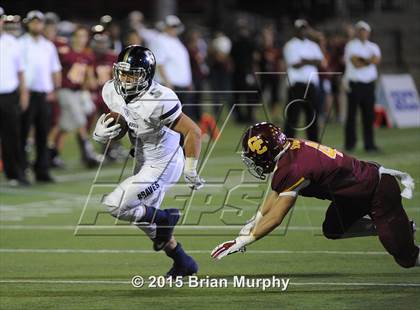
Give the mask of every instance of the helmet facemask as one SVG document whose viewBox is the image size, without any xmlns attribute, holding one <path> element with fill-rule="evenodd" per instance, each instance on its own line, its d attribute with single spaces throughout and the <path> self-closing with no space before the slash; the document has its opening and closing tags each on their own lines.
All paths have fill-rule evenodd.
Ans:
<svg viewBox="0 0 420 310">
<path fill-rule="evenodd" d="M 122 62 L 118 62 L 113 65 L 114 86 L 118 94 L 125 98 L 128 96 L 137 95 L 145 91 L 149 86 L 149 81 L 147 78 L 147 74 L 145 68 L 130 68 L 130 64 Z"/>
<path fill-rule="evenodd" d="M 247 168 L 250 174 L 255 177 L 262 180 L 266 180 L 267 175 L 266 174 L 264 171 L 264 168 L 256 164 L 252 159 L 245 155 L 244 151 L 241 155 L 241 158 L 243 162 Z"/>
</svg>

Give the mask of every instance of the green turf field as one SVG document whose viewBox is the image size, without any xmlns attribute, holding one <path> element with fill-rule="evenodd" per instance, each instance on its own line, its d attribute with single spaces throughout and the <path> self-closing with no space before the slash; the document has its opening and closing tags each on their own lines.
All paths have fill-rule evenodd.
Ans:
<svg viewBox="0 0 420 310">
<path fill-rule="evenodd" d="M 400 268 L 384 250 L 377 239 L 373 237 L 335 241 L 325 239 L 321 234 L 320 227 L 328 202 L 300 198 L 287 221 L 273 235 L 249 247 L 248 253 L 232 255 L 218 262 L 212 261 L 208 253 L 219 243 L 234 237 L 242 224 L 253 214 L 261 201 L 267 186 L 265 182 L 255 182 L 244 170 L 236 150 L 243 128 L 227 123 L 217 144 L 203 147 L 204 165 L 201 173 L 209 185 L 192 197 L 185 184 L 176 185 L 166 196 L 163 207 L 177 207 L 183 210 L 182 224 L 176 231 L 178 238 L 200 264 L 199 275 L 232 279 L 235 274 L 256 278 L 268 278 L 273 275 L 290 279 L 288 290 L 248 288 L 145 288 L 133 288 L 130 282 L 133 275 L 140 275 L 147 279 L 151 275 L 162 275 L 170 268 L 170 261 L 165 255 L 153 252 L 149 241 L 138 229 L 114 222 L 111 217 L 104 213 L 99 203 L 102 194 L 110 191 L 119 178 L 129 175 L 131 164 L 122 172 L 122 164 L 105 165 L 95 180 L 96 170 L 87 171 L 79 164 L 76 145 L 73 140 L 69 140 L 65 156 L 69 166 L 67 170 L 54 172 L 58 182 L 52 185 L 36 185 L 27 189 L 7 187 L 2 178 L 1 189 L 0 255 L 0 309 L 205 309 L 209 308 L 250 309 L 418 309 L 420 302 L 420 268 L 407 270 Z M 384 154 L 368 155 L 358 150 L 355 155 L 367 160 L 375 160 L 387 167 L 408 171 L 419 184 L 420 178 L 420 129 L 380 129 L 377 133 L 378 144 L 383 148 Z M 322 143 L 342 148 L 342 128 L 336 125 L 328 125 Z M 403 200 L 409 216 L 420 222 L 420 189 L 418 185 L 413 200 Z"/>
</svg>

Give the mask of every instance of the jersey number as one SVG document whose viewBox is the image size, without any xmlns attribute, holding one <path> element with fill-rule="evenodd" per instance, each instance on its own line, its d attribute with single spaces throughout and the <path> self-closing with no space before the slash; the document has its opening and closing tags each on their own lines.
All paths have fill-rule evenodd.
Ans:
<svg viewBox="0 0 420 310">
<path fill-rule="evenodd" d="M 162 92 L 157 89 L 152 89 L 150 92 L 151 95 L 156 99 L 162 96 Z"/>
<path fill-rule="evenodd" d="M 85 76 L 87 69 L 87 65 L 82 63 L 74 63 L 69 71 L 67 75 L 67 78 L 74 84 L 81 84 L 84 82 Z"/>
<path fill-rule="evenodd" d="M 316 149 L 332 159 L 335 159 L 337 155 L 341 157 L 343 157 L 343 154 L 335 149 L 334 149 L 330 147 L 326 146 L 310 141 L 305 141 L 305 145 Z"/>
</svg>

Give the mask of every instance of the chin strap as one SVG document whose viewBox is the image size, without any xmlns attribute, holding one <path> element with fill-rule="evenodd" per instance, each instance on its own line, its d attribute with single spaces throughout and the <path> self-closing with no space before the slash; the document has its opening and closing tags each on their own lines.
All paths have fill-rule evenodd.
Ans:
<svg viewBox="0 0 420 310">
<path fill-rule="evenodd" d="M 281 158 L 290 147 L 291 145 L 290 141 L 287 141 L 287 142 L 282 151 L 279 152 L 279 153 L 274 159 L 276 162 Z"/>
</svg>

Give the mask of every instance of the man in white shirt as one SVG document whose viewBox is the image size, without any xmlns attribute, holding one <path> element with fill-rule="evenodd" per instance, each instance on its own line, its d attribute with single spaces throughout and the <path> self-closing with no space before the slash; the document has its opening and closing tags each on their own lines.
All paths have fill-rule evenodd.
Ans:
<svg viewBox="0 0 420 310">
<path fill-rule="evenodd" d="M 356 38 L 348 42 L 345 48 L 345 57 L 346 68 L 345 77 L 349 82 L 350 90 L 348 93 L 348 109 L 345 130 L 345 147 L 347 151 L 352 151 L 357 143 L 356 132 L 356 122 L 357 108 L 360 107 L 362 114 L 363 131 L 364 141 L 364 147 L 367 152 L 376 152 L 378 149 L 374 142 L 373 128 L 375 95 L 375 82 L 378 76 L 377 67 L 381 59 L 381 54 L 379 46 L 369 40 L 371 29 L 369 25 L 364 21 L 360 21 L 355 25 L 356 31 Z"/>
<path fill-rule="evenodd" d="M 300 110 L 304 110 L 306 119 L 305 124 L 308 139 L 314 141 L 318 141 L 318 129 L 317 108 L 318 104 L 317 89 L 319 82 L 318 71 L 318 67 L 325 58 L 318 44 L 308 39 L 307 36 L 309 26 L 306 20 L 298 19 L 294 24 L 296 33 L 294 37 L 285 44 L 284 49 L 284 56 L 287 67 L 287 71 L 289 83 L 288 98 L 288 103 L 285 113 L 286 117 L 285 132 L 286 136 L 291 137 L 295 137 L 295 131 L 298 125 Z"/>
<path fill-rule="evenodd" d="M 156 57 L 157 63 L 157 81 L 168 88 L 175 90 L 182 104 L 189 103 L 189 97 L 187 92 L 192 90 L 192 76 L 189 55 L 187 49 L 177 36 L 183 32 L 184 27 L 179 18 L 173 15 L 168 15 L 163 22 L 163 32 L 154 40 L 150 44 L 150 48 Z M 188 105 L 183 107 L 184 113 L 191 117 L 194 113 L 194 106 Z"/>
<path fill-rule="evenodd" d="M 23 66 L 18 42 L 13 36 L 5 32 L 3 27 L 5 16 L 4 11 L 0 6 L 0 103 L 0 127 L 1 153 L 5 174 L 11 185 L 29 185 L 24 173 L 23 164 L 22 149 L 20 145 L 20 113 L 27 108 L 29 99 L 23 74 Z"/>
<path fill-rule="evenodd" d="M 45 18 L 43 13 L 39 11 L 30 11 L 26 17 L 28 32 L 19 39 L 24 69 L 25 80 L 30 91 L 30 100 L 28 109 L 22 115 L 22 145 L 24 150 L 26 144 L 29 132 L 32 125 L 34 125 L 35 131 L 36 152 L 37 152 L 34 169 L 36 180 L 40 182 L 52 182 L 53 180 L 49 172 L 49 158 L 47 144 L 47 137 L 49 132 L 51 120 L 51 106 L 47 101 L 47 94 L 51 92 L 61 84 L 61 66 L 56 48 L 53 43 L 42 36 Z M 26 156 L 24 152 L 24 158 L 26 162 Z"/>
</svg>

